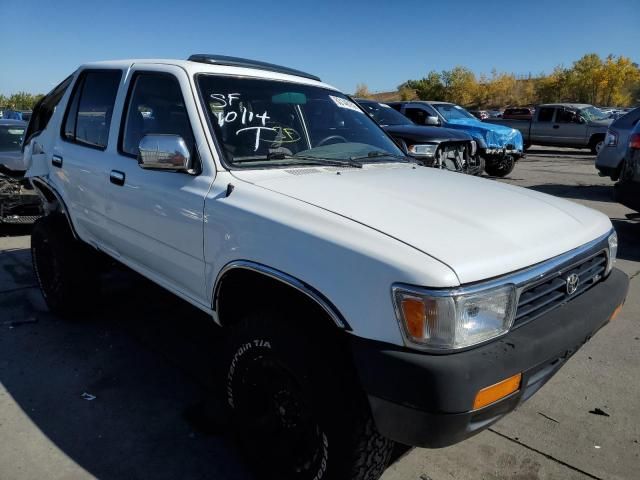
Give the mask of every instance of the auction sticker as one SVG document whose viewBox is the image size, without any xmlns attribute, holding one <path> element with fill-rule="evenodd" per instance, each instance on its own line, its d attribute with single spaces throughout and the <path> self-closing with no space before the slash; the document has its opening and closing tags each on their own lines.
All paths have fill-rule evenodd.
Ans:
<svg viewBox="0 0 640 480">
<path fill-rule="evenodd" d="M 329 96 L 332 100 L 338 107 L 355 111 L 361 113 L 363 113 L 354 103 L 347 99 L 339 97 L 329 95 Z"/>
</svg>

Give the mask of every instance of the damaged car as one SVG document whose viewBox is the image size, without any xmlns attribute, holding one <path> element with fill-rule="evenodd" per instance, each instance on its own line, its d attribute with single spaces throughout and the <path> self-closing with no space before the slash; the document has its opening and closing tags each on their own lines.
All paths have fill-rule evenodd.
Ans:
<svg viewBox="0 0 640 480">
<path fill-rule="evenodd" d="M 522 135 L 518 130 L 500 125 L 484 123 L 460 106 L 452 103 L 436 101 L 403 101 L 401 102 L 390 102 L 389 105 L 419 125 L 426 125 L 461 130 L 471 135 L 477 143 L 480 156 L 484 159 L 486 174 L 497 177 L 504 177 L 512 172 L 518 159 L 524 156 Z"/>
<path fill-rule="evenodd" d="M 41 215 L 41 203 L 40 198 L 29 182 L 23 178 L 26 169 L 23 163 L 21 148 L 22 142 L 27 125 L 24 121 L 18 120 L 0 119 L 0 223 L 19 224 L 32 223 Z"/>
<path fill-rule="evenodd" d="M 355 99 L 359 106 L 404 148 L 408 154 L 426 166 L 461 172 L 474 175 L 482 175 L 484 168 L 484 161 L 477 151 L 477 143 L 471 136 L 464 132 L 457 130 L 418 125 L 386 104 L 366 99 Z"/>
</svg>

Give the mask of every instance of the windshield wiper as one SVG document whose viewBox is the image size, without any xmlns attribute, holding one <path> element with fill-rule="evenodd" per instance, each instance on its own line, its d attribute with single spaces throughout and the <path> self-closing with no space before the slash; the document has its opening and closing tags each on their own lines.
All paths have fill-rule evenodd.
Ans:
<svg viewBox="0 0 640 480">
<path fill-rule="evenodd" d="M 321 157 L 296 155 L 286 154 L 282 152 L 272 152 L 267 155 L 266 160 L 299 160 L 334 166 L 347 166 L 357 168 L 362 168 L 362 163 L 358 162 L 353 159 L 336 159 Z"/>
<path fill-rule="evenodd" d="M 350 157 L 350 161 L 357 161 L 370 159 L 384 157 L 388 157 L 397 159 L 402 160 L 409 163 L 416 163 L 414 160 L 404 155 L 398 155 L 390 153 L 383 151 L 369 151 L 366 155 L 360 156 L 356 156 Z"/>
</svg>

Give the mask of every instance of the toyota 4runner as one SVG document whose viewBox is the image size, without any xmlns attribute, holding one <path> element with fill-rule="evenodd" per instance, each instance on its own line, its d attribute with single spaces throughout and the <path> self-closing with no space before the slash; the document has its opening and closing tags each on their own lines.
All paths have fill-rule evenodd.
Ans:
<svg viewBox="0 0 640 480">
<path fill-rule="evenodd" d="M 44 200 L 47 214 L 34 225 L 31 248 L 37 279 L 51 312 L 74 317 L 91 308 L 100 288 L 100 256 L 105 254 L 135 270 L 210 315 L 226 332 L 217 386 L 225 416 L 231 419 L 241 445 L 266 477 L 306 479 L 378 479 L 389 460 L 393 442 L 426 447 L 440 447 L 456 443 L 488 427 L 530 397 L 587 341 L 618 312 L 627 294 L 628 278 L 614 266 L 618 241 L 608 217 L 577 204 L 521 188 L 416 165 L 369 116 L 349 98 L 311 74 L 275 65 L 224 56 L 196 55 L 187 60 L 130 60 L 85 64 L 46 96 L 33 114 L 23 146 L 27 175 Z"/>
</svg>

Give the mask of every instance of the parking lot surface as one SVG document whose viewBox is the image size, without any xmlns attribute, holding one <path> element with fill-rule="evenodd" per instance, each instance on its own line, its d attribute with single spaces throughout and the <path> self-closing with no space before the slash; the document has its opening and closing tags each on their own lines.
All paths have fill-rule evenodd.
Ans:
<svg viewBox="0 0 640 480">
<path fill-rule="evenodd" d="M 105 294 L 92 315 L 82 321 L 61 320 L 48 313 L 36 285 L 30 260 L 28 228 L 0 229 L 0 461 L 0 480 L 11 479 L 249 479 L 253 478 L 216 422 L 211 422 L 205 403 L 220 334 L 205 315 L 130 272 L 116 270 L 103 279 Z M 640 282 L 640 222 L 626 217 L 633 212 L 611 200 L 612 181 L 596 176 L 593 156 L 580 150 L 534 148 L 507 179 L 502 181 L 573 200 L 608 214 L 620 236 L 618 266 L 632 278 L 629 296 L 621 314 L 566 363 L 563 369 L 526 404 L 481 434 L 461 444 L 440 450 L 398 449 L 397 458 L 384 475 L 384 480 L 505 479 L 637 479 L 640 475 Z M 501 214 L 498 206 L 486 216 Z"/>
</svg>

